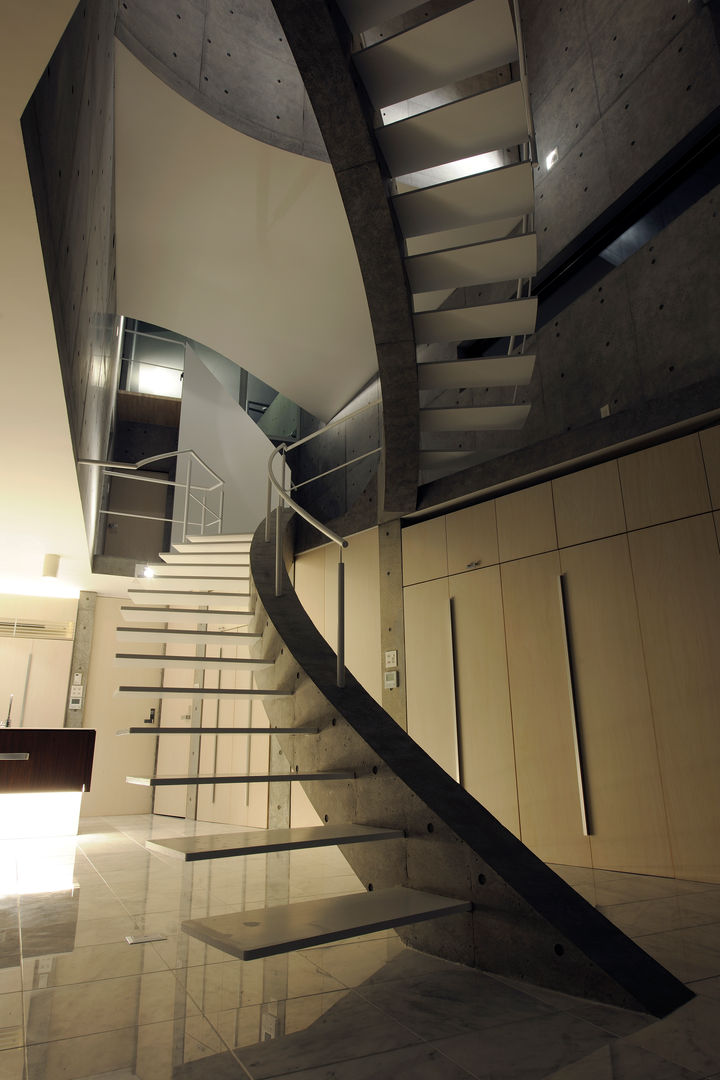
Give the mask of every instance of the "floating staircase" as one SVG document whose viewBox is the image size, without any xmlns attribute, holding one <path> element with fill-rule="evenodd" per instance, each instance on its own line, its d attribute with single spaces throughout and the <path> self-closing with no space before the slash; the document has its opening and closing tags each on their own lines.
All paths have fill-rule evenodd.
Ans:
<svg viewBox="0 0 720 1080">
<path fill-rule="evenodd" d="M 182 926 L 186 934 L 234 956 L 249 960 L 393 927 L 411 945 L 445 957 L 581 995 L 662 1015 L 688 999 L 689 991 L 623 935 L 536 858 L 436 765 L 348 674 L 345 688 L 335 685 L 335 657 L 301 607 L 285 572 L 282 577 L 282 595 L 275 596 L 275 538 L 264 541 L 264 526 L 258 530 L 252 552 L 252 614 L 249 631 L 205 629 L 204 601 L 213 604 L 214 594 L 198 594 L 193 614 L 198 630 L 125 625 L 117 628 L 123 642 L 128 634 L 173 643 L 178 635 L 201 652 L 206 641 L 252 642 L 255 687 L 249 693 L 262 695 L 269 722 L 256 726 L 130 727 L 118 735 L 273 735 L 279 742 L 288 764 L 281 770 L 174 774 L 127 777 L 128 782 L 157 789 L 242 784 L 301 783 L 325 825 L 154 839 L 148 846 L 189 863 L 338 845 L 366 888 L 364 892 L 267 908 L 187 921 Z M 203 681 L 202 658 L 157 654 L 152 663 L 196 665 L 195 682 Z M 189 700 L 221 692 L 218 688 L 184 685 L 166 690 Z M 123 692 L 159 696 L 165 687 L 122 687 Z M 155 618 L 171 614 L 152 605 Z"/>
</svg>

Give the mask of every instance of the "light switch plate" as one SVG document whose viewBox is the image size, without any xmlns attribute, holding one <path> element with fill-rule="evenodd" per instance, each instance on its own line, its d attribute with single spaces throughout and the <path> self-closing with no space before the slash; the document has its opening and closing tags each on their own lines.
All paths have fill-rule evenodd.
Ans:
<svg viewBox="0 0 720 1080">
<path fill-rule="evenodd" d="M 398 660 L 398 655 L 397 650 L 385 650 L 385 669 L 390 669 L 397 668 Z"/>
</svg>

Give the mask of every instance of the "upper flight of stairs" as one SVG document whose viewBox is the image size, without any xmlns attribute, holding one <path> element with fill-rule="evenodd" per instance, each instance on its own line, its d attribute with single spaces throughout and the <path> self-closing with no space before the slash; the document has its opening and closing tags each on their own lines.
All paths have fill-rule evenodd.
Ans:
<svg viewBox="0 0 720 1080">
<path fill-rule="evenodd" d="M 335 657 L 301 607 L 285 572 L 281 597 L 275 597 L 275 559 L 273 537 L 266 543 L 262 525 L 253 544 L 249 628 L 205 629 L 206 606 L 214 604 L 214 594 L 197 590 L 195 608 L 182 607 L 186 619 L 192 609 L 198 630 L 121 625 L 117 633 L 173 643 L 177 634 L 199 654 L 190 658 L 195 679 L 171 690 L 190 701 L 205 693 L 205 641 L 250 642 L 256 694 L 262 695 L 269 724 L 202 727 L 201 713 L 191 726 L 130 727 L 118 735 L 160 734 L 163 738 L 274 733 L 287 763 L 270 771 L 197 773 L 127 777 L 128 782 L 162 790 L 240 784 L 301 783 L 325 824 L 306 828 L 280 828 L 152 840 L 151 848 L 190 862 L 338 845 L 366 889 L 362 892 L 251 911 L 189 920 L 182 925 L 186 933 L 235 957 L 252 959 L 394 927 L 409 944 L 445 957 L 586 996 L 663 1015 L 687 999 L 690 992 L 625 937 L 541 863 L 434 763 L 348 674 L 345 688 L 335 686 Z M 179 659 L 156 652 L 151 661 L 171 668 Z M 192 541 L 199 552 L 225 542 L 214 539 Z M 172 621 L 172 610 L 153 605 L 155 619 Z M 134 692 L 162 696 L 163 687 L 140 687 Z"/>
<path fill-rule="evenodd" d="M 523 355 L 525 339 L 535 330 L 537 300 L 530 295 L 530 282 L 537 270 L 537 240 L 532 228 L 534 197 L 529 101 L 521 76 L 522 58 L 510 0 L 447 0 L 417 7 L 412 0 L 383 4 L 337 0 L 353 35 L 353 64 L 376 111 L 374 135 L 391 177 L 390 201 L 403 238 L 405 271 L 413 299 L 420 399 L 421 479 L 446 450 L 453 471 L 463 460 L 457 449 L 474 450 L 476 433 L 522 428 L 531 407 L 526 392 L 536 358 Z M 486 356 L 456 364 L 457 342 L 499 340 L 503 356 L 493 357 L 488 378 Z M 493 387 L 493 404 L 486 405 L 481 394 Z"/>
</svg>

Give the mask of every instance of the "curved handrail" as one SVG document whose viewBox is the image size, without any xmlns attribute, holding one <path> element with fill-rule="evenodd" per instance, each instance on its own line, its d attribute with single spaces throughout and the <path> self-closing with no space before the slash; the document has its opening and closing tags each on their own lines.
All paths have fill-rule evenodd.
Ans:
<svg viewBox="0 0 720 1080">
<path fill-rule="evenodd" d="M 224 502 L 224 481 L 193 449 L 180 449 L 150 456 L 133 463 L 127 462 L 108 461 L 99 459 L 79 459 L 77 465 L 101 467 L 108 476 L 120 476 L 150 483 L 159 483 L 166 486 L 184 488 L 185 492 L 183 519 L 158 518 L 150 516 L 116 512 L 117 516 L 136 517 L 158 521 L 170 521 L 183 525 L 182 540 L 186 541 L 189 521 L 189 505 L 191 499 L 201 507 L 200 531 L 203 535 L 207 524 L 218 527 L 218 532 L 222 532 L 222 522 Z M 164 480 L 140 475 L 126 475 L 139 472 L 144 467 L 158 461 L 186 456 L 189 460 L 185 481 Z M 191 482 L 193 462 L 197 462 L 216 482 L 204 485 Z M 219 506 L 217 514 L 208 509 L 206 495 L 214 491 L 219 491 Z M 194 491 L 205 493 L 200 499 Z M 206 516 L 209 512 L 211 520 L 207 523 Z M 108 513 L 101 509 L 99 513 Z"/>
</svg>

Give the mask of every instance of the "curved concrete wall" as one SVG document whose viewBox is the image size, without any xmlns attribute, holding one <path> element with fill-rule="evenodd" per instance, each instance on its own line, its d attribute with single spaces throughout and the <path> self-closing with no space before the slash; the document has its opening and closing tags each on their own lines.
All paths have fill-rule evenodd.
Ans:
<svg viewBox="0 0 720 1080">
<path fill-rule="evenodd" d="M 116 62 L 116 131 L 117 285 L 119 311 L 167 327 L 206 344 L 256 374 L 316 416 L 329 419 L 366 384 L 378 368 L 367 302 L 347 221 L 331 167 L 269 146 L 231 130 L 175 94 L 118 44 Z"/>
</svg>

